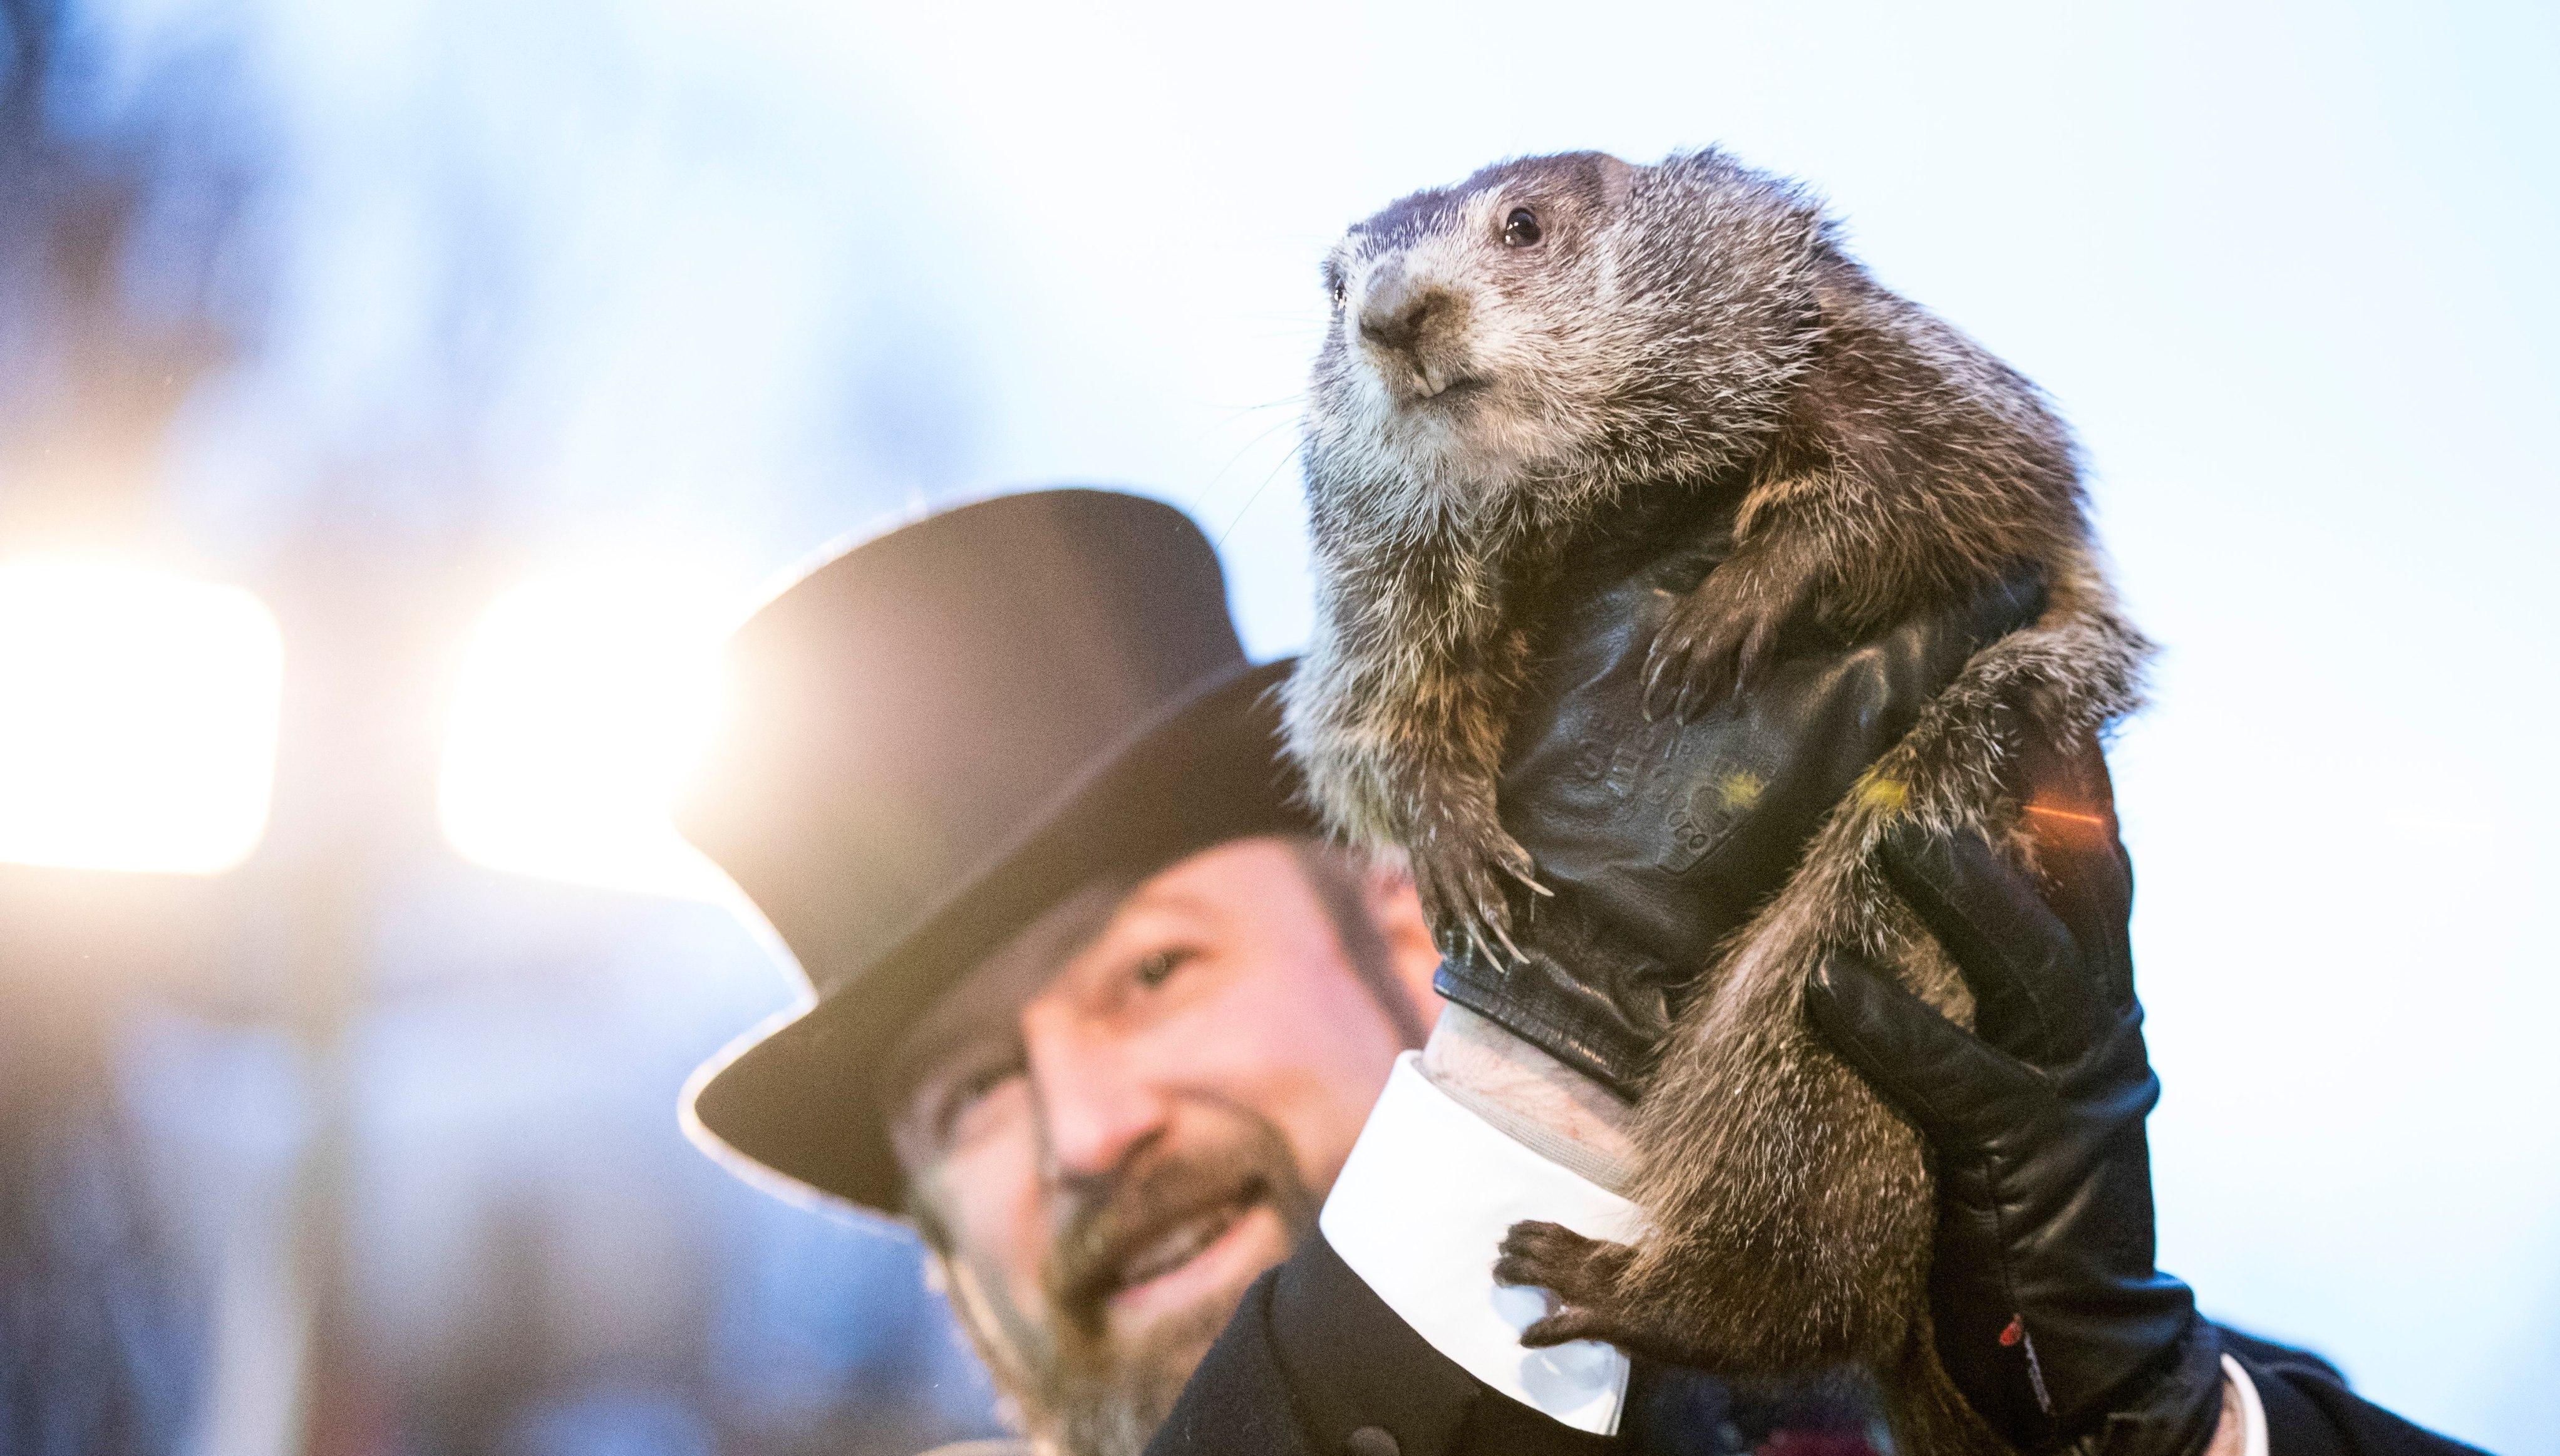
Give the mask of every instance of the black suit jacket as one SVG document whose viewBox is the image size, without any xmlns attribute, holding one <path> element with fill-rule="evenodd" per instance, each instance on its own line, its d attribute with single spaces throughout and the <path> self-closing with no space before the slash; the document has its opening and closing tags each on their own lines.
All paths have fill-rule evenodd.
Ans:
<svg viewBox="0 0 2560 1456">
<path fill-rule="evenodd" d="M 1318 1234 L 1252 1286 L 1147 1450 L 1152 1456 L 1526 1456 L 1530 1453 L 1718 1456 L 1757 1451 L 1780 1456 L 1852 1456 L 1871 1449 L 1862 1411 L 1814 1395 L 1772 1405 L 1741 1400 L 1716 1383 L 1637 1364 L 1619 1435 L 1605 1439 L 1570 1429 L 1486 1387 L 1441 1356 L 1388 1309 Z M 2271 1456 L 2478 1456 L 2474 1449 L 2421 1429 L 2351 1394 L 2331 1367 L 2306 1354 L 2226 1331 L 2225 1346 L 2251 1374 L 2269 1418 Z"/>
</svg>

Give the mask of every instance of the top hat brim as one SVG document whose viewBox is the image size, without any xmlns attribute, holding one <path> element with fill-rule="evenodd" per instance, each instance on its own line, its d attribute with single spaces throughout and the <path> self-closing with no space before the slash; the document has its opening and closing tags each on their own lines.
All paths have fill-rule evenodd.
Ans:
<svg viewBox="0 0 2560 1456">
<path fill-rule="evenodd" d="M 1276 690 L 1293 663 L 1239 664 L 1121 739 L 1049 802 L 1027 815 L 1020 833 L 918 922 L 918 927 L 832 993 L 745 1036 L 695 1073 L 682 1099 L 688 1136 L 724 1161 L 740 1158 L 807 1189 L 878 1211 L 898 1213 L 903 1182 L 887 1133 L 887 1109 L 879 1105 L 880 1066 L 905 1032 L 954 981 L 1054 901 L 1105 873 L 1153 870 L 1220 842 L 1261 834 L 1316 833 L 1294 770 L 1282 754 Z"/>
</svg>

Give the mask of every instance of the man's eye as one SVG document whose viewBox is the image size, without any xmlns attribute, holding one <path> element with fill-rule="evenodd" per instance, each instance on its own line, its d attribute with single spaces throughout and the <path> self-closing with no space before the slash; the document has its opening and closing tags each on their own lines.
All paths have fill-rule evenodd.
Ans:
<svg viewBox="0 0 2560 1456">
<path fill-rule="evenodd" d="M 1168 949 L 1153 953 L 1142 959 L 1134 969 L 1133 977 L 1140 986 L 1153 989 L 1165 983 L 1191 955 L 1189 951 Z"/>
<path fill-rule="evenodd" d="M 1542 229 L 1533 211 L 1526 208 L 1516 208 L 1509 214 L 1502 237 L 1507 245 L 1517 247 L 1531 246 L 1542 239 Z"/>
<path fill-rule="evenodd" d="M 990 1095 L 1021 1072 L 1021 1066 L 1011 1063 L 993 1063 L 954 1081 L 945 1091 L 937 1120 L 938 1130 L 947 1138 L 967 1114 Z"/>
</svg>

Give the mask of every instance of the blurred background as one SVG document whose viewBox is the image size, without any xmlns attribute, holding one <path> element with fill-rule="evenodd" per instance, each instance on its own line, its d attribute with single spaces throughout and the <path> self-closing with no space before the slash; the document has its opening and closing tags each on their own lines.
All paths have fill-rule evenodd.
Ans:
<svg viewBox="0 0 2560 1456">
<path fill-rule="evenodd" d="M 2560 533 L 2560 19 L 2545 5 L 1151 6 L 1098 11 L 688 0 L 0 0 L 0 1453 L 900 1453 L 994 1427 L 989 1394 L 897 1229 L 766 1198 L 686 1146 L 674 1110 L 686 1071 L 792 994 L 784 963 L 657 817 L 717 710 L 712 656 L 724 629 L 828 543 L 967 495 L 1062 480 L 1127 484 L 1181 504 L 1220 545 L 1250 649 L 1292 651 L 1310 623 L 1293 411 L 1323 314 L 1315 262 L 1344 223 L 1505 153 L 1594 145 L 1638 159 L 1712 140 L 1824 189 L 1876 269 L 2048 386 L 2086 435 L 2104 530 L 2139 617 L 2164 643 L 2156 703 L 2114 758 L 2143 894 L 2135 931 L 2167 1098 L 2153 1123 L 2164 1255 L 2216 1314 L 2325 1351 L 2375 1399 L 2500 1452 L 2560 1451 L 2560 968 L 2549 929 L 2560 785 L 2549 766 Z"/>
</svg>

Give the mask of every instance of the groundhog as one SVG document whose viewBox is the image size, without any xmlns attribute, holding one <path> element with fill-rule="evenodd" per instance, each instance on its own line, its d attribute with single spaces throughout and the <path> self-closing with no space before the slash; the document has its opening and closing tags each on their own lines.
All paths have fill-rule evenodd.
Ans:
<svg viewBox="0 0 2560 1456">
<path fill-rule="evenodd" d="M 1932 1348 L 1925 1287 L 1935 1202 L 1919 1139 L 1803 1022 L 1802 986 L 1827 950 L 1849 947 L 1897 970 L 1911 990 L 1967 1026 L 1973 1010 L 1960 980 L 1870 864 L 1876 841 L 1895 822 L 1981 831 L 2026 862 L 2011 768 L 2022 744 L 2078 744 L 2134 708 L 2147 644 L 2118 612 L 2091 544 L 2073 439 L 2038 389 L 1971 339 L 1874 281 L 1807 191 L 1708 149 L 1642 166 L 1591 152 L 1502 162 L 1453 187 L 1416 193 L 1351 229 L 1323 265 L 1333 313 L 1313 378 L 1303 448 L 1320 583 L 1316 640 L 1286 690 L 1287 735 L 1321 809 L 1351 839 L 1401 847 L 1444 950 L 1502 959 L 1536 904 L 1537 868 L 1496 815 L 1509 719 L 1576 555 L 1693 508 L 1731 515 L 1733 553 L 1670 608 L 1647 659 L 1644 712 L 1669 725 L 1690 725 L 1771 663 L 1816 643 L 1853 642 L 2025 566 L 2042 571 L 2047 605 L 2034 623 L 1984 648 L 1825 822 L 1782 890 L 1698 971 L 1633 1114 L 1641 1163 L 1632 1189 L 1656 1230 L 1632 1249 L 1522 1223 L 1501 1251 L 1500 1276 L 1548 1288 L 1557 1302 L 1528 1343 L 1590 1338 L 1739 1377 L 1863 1369 L 1881 1383 L 1903 1451 L 2004 1450 L 1956 1393 Z"/>
</svg>

